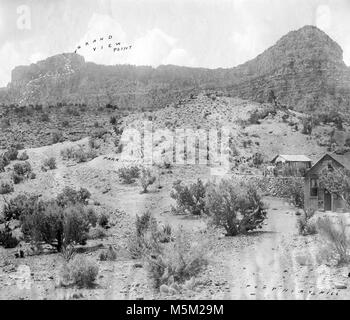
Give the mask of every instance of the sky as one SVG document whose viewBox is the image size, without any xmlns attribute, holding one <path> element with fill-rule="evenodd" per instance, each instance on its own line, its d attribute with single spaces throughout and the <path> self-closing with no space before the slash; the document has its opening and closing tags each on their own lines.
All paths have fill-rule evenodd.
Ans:
<svg viewBox="0 0 350 320">
<path fill-rule="evenodd" d="M 277 40 L 290 31 L 299 29 L 305 25 L 315 25 L 324 31 L 344 49 L 344 62 L 350 66 L 350 0 L 0 0 L 0 87 L 5 86 L 11 79 L 11 70 L 18 65 L 27 65 L 63 52 L 73 52 L 80 45 L 78 53 L 84 56 L 85 60 L 108 65 L 121 64 L 150 65 L 155 67 L 162 64 L 172 64 L 197 67 L 217 68 L 233 67 L 252 59 L 274 44 Z M 108 48 L 108 36 L 112 36 L 112 40 L 126 46 L 131 45 L 131 49 L 117 52 Z M 99 46 L 94 52 L 92 45 L 93 39 L 98 39 Z M 104 49 L 99 48 L 104 44 Z M 102 36 L 104 40 L 99 42 Z"/>
</svg>

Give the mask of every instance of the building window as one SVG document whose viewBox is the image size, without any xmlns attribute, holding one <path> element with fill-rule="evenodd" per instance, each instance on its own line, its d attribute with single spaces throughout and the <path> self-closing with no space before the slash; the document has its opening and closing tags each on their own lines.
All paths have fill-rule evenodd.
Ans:
<svg viewBox="0 0 350 320">
<path fill-rule="evenodd" d="M 313 197 L 317 197 L 318 195 L 318 180 L 314 178 L 311 178 L 310 181 L 310 196 Z"/>
</svg>

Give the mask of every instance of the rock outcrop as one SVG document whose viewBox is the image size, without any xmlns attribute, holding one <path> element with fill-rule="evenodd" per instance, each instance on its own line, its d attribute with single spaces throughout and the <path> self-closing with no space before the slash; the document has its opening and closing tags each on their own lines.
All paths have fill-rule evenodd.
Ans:
<svg viewBox="0 0 350 320">
<path fill-rule="evenodd" d="M 334 110 L 348 112 L 350 105 L 350 69 L 343 63 L 343 53 L 341 47 L 322 31 L 312 26 L 306 26 L 284 36 L 273 46 L 254 59 L 234 68 L 220 69 L 189 68 L 169 65 L 156 68 L 130 65 L 105 66 L 85 62 L 82 56 L 74 54 L 65 54 L 54 56 L 29 66 L 16 67 L 12 73 L 12 80 L 5 91 L 0 91 L 0 103 L 56 105 L 58 103 L 82 103 L 101 106 L 108 104 L 115 105 L 123 109 L 134 109 L 152 110 L 164 107 L 202 89 L 221 90 L 232 96 L 262 102 L 267 100 L 272 90 L 280 104 L 307 112 Z"/>
</svg>

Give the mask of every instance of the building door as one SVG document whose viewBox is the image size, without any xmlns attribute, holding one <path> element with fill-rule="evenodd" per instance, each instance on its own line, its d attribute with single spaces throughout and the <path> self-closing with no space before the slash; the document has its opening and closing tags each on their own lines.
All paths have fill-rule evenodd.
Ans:
<svg viewBox="0 0 350 320">
<path fill-rule="evenodd" d="M 324 192 L 324 210 L 327 211 L 331 211 L 332 209 L 332 198 L 331 193 L 326 190 Z"/>
</svg>

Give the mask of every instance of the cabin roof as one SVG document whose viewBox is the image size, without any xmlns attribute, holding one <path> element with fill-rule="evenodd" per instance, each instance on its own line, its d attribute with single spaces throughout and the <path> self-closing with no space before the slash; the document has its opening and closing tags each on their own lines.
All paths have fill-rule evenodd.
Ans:
<svg viewBox="0 0 350 320">
<path fill-rule="evenodd" d="M 281 157 L 282 158 L 286 161 L 289 162 L 311 162 L 311 159 L 304 155 L 278 155 L 274 157 L 271 162 L 275 162 L 277 158 Z"/>
<path fill-rule="evenodd" d="M 319 165 L 318 164 L 322 162 L 325 159 L 323 158 L 329 157 L 346 169 L 350 170 L 350 152 L 344 155 L 340 155 L 334 154 L 336 153 L 330 154 L 328 153 L 322 156 L 310 169 L 307 173 L 308 174 L 314 171 L 312 170 Z"/>
</svg>

